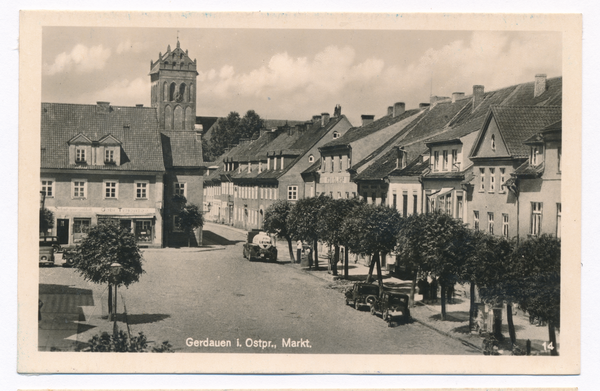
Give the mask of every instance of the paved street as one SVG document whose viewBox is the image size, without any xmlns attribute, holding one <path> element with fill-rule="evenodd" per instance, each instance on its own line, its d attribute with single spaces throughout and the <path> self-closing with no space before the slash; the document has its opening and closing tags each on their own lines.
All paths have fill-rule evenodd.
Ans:
<svg viewBox="0 0 600 391">
<path fill-rule="evenodd" d="M 146 273 L 141 276 L 140 282 L 119 290 L 119 313 L 123 313 L 123 301 L 127 308 L 127 319 L 133 335 L 143 331 L 149 340 L 159 343 L 167 339 L 179 352 L 222 352 L 394 354 L 481 354 L 456 340 L 442 335 L 416 322 L 392 327 L 366 310 L 358 312 L 345 304 L 344 297 L 334 284 L 315 277 L 287 263 L 287 254 L 280 252 L 280 263 L 250 262 L 242 257 L 243 233 L 208 223 L 206 229 L 212 249 L 161 249 L 144 251 Z M 112 330 L 112 324 L 102 317 L 106 312 L 106 287 L 87 283 L 72 268 L 40 268 L 40 296 L 44 304 L 40 326 L 40 350 L 50 350 L 53 346 L 67 351 L 76 345 L 75 341 L 84 342 L 99 332 Z M 119 319 L 119 327 L 126 327 L 122 315 Z M 52 322 L 64 327 L 51 327 Z M 212 342 L 219 346 L 205 347 Z"/>
</svg>

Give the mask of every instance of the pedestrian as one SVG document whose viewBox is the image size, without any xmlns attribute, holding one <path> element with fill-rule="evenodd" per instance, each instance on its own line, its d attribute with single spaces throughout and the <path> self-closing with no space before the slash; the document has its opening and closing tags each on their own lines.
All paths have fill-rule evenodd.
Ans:
<svg viewBox="0 0 600 391">
<path fill-rule="evenodd" d="M 302 242 L 303 241 L 299 240 L 297 242 L 297 258 L 295 263 L 299 263 L 301 262 L 302 248 L 303 247 Z"/>
<path fill-rule="evenodd" d="M 310 247 L 307 247 L 305 251 L 308 263 L 309 269 L 310 271 L 312 268 L 313 260 L 312 255 L 312 251 Z"/>
</svg>

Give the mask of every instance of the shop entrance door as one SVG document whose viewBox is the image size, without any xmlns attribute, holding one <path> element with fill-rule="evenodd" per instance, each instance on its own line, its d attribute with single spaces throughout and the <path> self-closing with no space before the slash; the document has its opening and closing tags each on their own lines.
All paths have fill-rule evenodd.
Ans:
<svg viewBox="0 0 600 391">
<path fill-rule="evenodd" d="M 137 242 L 144 243 L 152 243 L 152 224 L 151 220 L 135 220 L 135 234 Z"/>
<path fill-rule="evenodd" d="M 69 240 L 69 219 L 57 219 L 57 235 L 59 243 L 59 244 L 64 245 L 68 244 Z"/>
</svg>

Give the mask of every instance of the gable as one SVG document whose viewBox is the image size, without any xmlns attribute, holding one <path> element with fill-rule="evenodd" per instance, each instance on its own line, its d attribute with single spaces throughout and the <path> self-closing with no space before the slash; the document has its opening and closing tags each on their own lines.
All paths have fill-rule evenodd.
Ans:
<svg viewBox="0 0 600 391">
<path fill-rule="evenodd" d="M 98 141 L 99 144 L 101 145 L 110 146 L 114 146 L 121 145 L 121 142 L 113 136 L 109 134 L 110 135 L 107 135 Z"/>
<path fill-rule="evenodd" d="M 81 133 L 79 133 L 71 139 L 68 142 L 69 145 L 87 145 L 92 144 L 92 141 L 86 136 Z"/>
<path fill-rule="evenodd" d="M 497 157 L 505 157 L 509 156 L 509 152 L 500 132 L 498 125 L 493 115 L 490 115 L 489 120 L 485 122 L 477 141 L 471 154 L 471 157 L 486 157 L 490 158 Z M 495 149 L 491 148 L 493 144 L 495 145 Z M 492 143 L 493 139 L 495 143 Z"/>
</svg>

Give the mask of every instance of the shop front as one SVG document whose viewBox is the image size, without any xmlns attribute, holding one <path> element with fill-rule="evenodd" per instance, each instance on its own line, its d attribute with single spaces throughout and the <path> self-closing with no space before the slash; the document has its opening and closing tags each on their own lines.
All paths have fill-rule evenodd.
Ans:
<svg viewBox="0 0 600 391">
<path fill-rule="evenodd" d="M 110 220 L 118 222 L 121 226 L 129 228 L 136 238 L 138 244 L 143 247 L 162 247 L 162 221 L 159 209 L 151 208 L 103 208 L 69 207 L 56 207 L 51 209 L 57 219 L 56 228 L 56 234 L 59 238 L 61 245 L 70 246 L 74 246 L 80 243 L 87 234 L 92 226 L 97 224 L 102 221 Z"/>
</svg>

